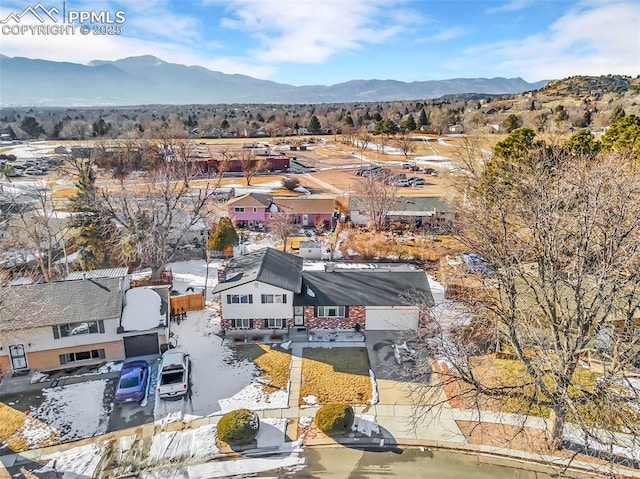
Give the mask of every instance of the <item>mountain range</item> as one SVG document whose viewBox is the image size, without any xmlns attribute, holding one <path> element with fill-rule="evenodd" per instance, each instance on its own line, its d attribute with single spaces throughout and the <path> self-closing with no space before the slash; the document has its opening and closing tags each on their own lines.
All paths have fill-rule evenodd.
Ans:
<svg viewBox="0 0 640 479">
<path fill-rule="evenodd" d="M 274 103 L 286 104 L 385 101 L 437 98 L 444 95 L 461 93 L 514 94 L 541 88 L 547 81 L 529 83 L 521 78 L 462 78 L 443 80 L 404 82 L 392 80 L 354 80 L 328 86 L 320 85 L 296 86 L 234 74 L 212 71 L 200 66 L 189 66 L 166 62 L 153 56 L 129 57 L 114 61 L 95 60 L 86 65 L 0 55 L 0 105 L 5 106 L 82 106 L 159 104 Z"/>
</svg>

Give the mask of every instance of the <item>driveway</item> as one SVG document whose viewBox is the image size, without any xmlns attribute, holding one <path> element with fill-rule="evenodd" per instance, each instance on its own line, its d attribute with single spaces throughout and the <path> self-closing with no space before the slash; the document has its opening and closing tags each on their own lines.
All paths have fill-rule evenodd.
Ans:
<svg viewBox="0 0 640 479">
<path fill-rule="evenodd" d="M 419 360 L 420 353 L 412 354 L 410 345 L 406 346 L 405 338 L 407 337 L 407 333 L 402 331 L 366 331 L 365 336 L 365 344 L 368 352 L 370 365 L 377 379 L 399 381 L 411 381 L 410 370 L 415 361 Z"/>
</svg>

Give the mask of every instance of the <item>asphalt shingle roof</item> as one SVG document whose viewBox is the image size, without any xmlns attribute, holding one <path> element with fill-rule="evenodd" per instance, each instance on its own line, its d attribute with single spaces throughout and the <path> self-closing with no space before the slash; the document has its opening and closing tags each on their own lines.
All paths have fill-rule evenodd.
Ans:
<svg viewBox="0 0 640 479">
<path fill-rule="evenodd" d="M 66 281 L 43 283 L 3 288 L 0 298 L 2 302 L 0 306 L 0 331 L 20 330 L 49 325 L 120 318 L 122 307 L 122 297 L 119 278 L 101 278 L 103 279 Z"/>
<path fill-rule="evenodd" d="M 294 297 L 294 305 L 325 306 L 329 305 L 352 306 L 402 306 L 410 305 L 412 299 L 432 305 L 433 299 L 425 271 L 388 270 L 382 269 L 364 270 L 303 271 L 302 291 Z"/>
<path fill-rule="evenodd" d="M 270 248 L 261 250 L 231 259 L 226 267 L 226 281 L 220 283 L 214 288 L 213 293 L 227 290 L 237 286 L 255 281 L 259 281 L 296 293 L 301 292 L 301 274 L 303 263 L 303 258 Z"/>
</svg>

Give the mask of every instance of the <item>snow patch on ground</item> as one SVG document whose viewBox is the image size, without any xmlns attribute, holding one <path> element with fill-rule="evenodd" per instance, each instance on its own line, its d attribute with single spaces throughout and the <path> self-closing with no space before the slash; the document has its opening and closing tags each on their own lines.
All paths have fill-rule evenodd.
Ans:
<svg viewBox="0 0 640 479">
<path fill-rule="evenodd" d="M 106 378 L 52 388 L 43 389 L 43 401 L 40 406 L 31 411 L 30 416 L 45 424 L 57 432 L 59 441 L 65 441 L 95 436 L 106 433 L 108 424 L 110 409 L 103 404 L 104 392 L 107 382 Z M 40 436 L 41 432 L 27 430 L 24 435 L 28 437 L 33 432 L 35 436 Z"/>
<path fill-rule="evenodd" d="M 191 460 L 212 458 L 220 452 L 216 444 L 216 427 L 212 425 L 207 425 L 193 429 L 189 429 L 181 431 L 163 432 L 153 436 L 146 460 L 146 466 L 152 466 L 169 462 L 179 462 L 187 459 Z"/>
<path fill-rule="evenodd" d="M 94 477 L 97 468 L 101 459 L 101 453 L 99 445 L 95 443 L 77 447 L 41 457 L 41 461 L 45 462 L 45 466 L 35 471 L 36 477 L 40 477 L 46 473 L 56 471 L 62 479 L 84 479 Z"/>
<path fill-rule="evenodd" d="M 370 369 L 369 368 L 369 373 L 372 389 L 372 398 L 371 398 L 369 403 L 370 405 L 374 405 L 378 403 L 379 399 L 378 389 L 377 387 L 376 378 L 374 372 Z"/>
<path fill-rule="evenodd" d="M 352 425 L 352 430 L 370 437 L 374 434 L 380 434 L 380 429 L 378 424 L 376 421 L 376 417 L 372 415 L 356 415 L 353 426 Z"/>
<path fill-rule="evenodd" d="M 318 404 L 318 400 L 316 396 L 314 395 L 308 395 L 303 397 L 302 396 L 303 401 L 308 405 L 314 405 Z"/>
<path fill-rule="evenodd" d="M 312 423 L 314 419 L 314 417 L 310 416 L 300 416 L 299 419 L 299 425 L 304 428 L 305 428 L 309 427 Z"/>
<path fill-rule="evenodd" d="M 253 411 L 258 410 L 282 408 L 287 408 L 288 404 L 289 394 L 287 390 L 278 390 L 268 394 L 263 391 L 261 383 L 251 383 L 235 394 L 229 397 L 219 400 L 221 413 L 243 408 L 249 409 Z"/>
<path fill-rule="evenodd" d="M 285 436 L 287 424 L 287 418 L 265 418 L 261 420 L 259 431 L 256 438 L 258 448 L 264 448 L 268 447 L 273 448 L 282 448 L 285 444 Z"/>
</svg>

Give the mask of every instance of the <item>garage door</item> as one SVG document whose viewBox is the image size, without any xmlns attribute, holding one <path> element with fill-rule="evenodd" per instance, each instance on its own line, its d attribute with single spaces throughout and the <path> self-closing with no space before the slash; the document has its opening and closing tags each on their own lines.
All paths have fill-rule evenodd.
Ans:
<svg viewBox="0 0 640 479">
<path fill-rule="evenodd" d="M 149 334 L 126 337 L 124 339 L 125 357 L 129 358 L 130 357 L 150 355 L 159 354 L 159 343 L 157 333 Z"/>
<path fill-rule="evenodd" d="M 419 310 L 414 307 L 366 307 L 366 315 L 365 330 L 416 330 L 418 326 Z"/>
</svg>

